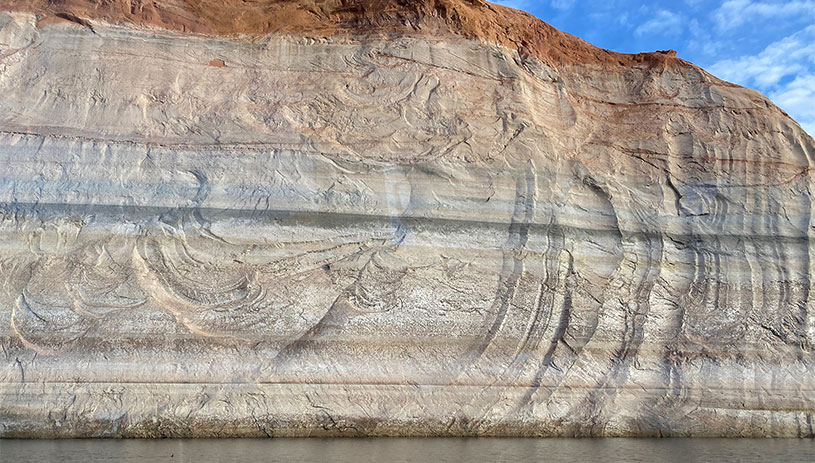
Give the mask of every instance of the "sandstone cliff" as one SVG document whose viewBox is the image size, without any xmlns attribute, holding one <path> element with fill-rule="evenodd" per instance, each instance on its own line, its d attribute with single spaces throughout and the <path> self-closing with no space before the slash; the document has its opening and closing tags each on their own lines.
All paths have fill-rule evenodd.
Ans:
<svg viewBox="0 0 815 463">
<path fill-rule="evenodd" d="M 559 435 L 677 435 L 808 436 L 815 434 L 815 303 L 812 298 L 814 142 L 797 124 L 760 94 L 722 81 L 668 52 L 626 55 L 600 50 L 520 12 L 476 0 L 92 1 L 0 1 L 0 436 Z"/>
</svg>

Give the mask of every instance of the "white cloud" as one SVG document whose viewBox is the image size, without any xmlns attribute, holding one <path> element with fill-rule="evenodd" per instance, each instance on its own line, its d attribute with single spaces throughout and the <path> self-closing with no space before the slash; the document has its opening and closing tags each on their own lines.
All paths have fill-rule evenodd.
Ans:
<svg viewBox="0 0 815 463">
<path fill-rule="evenodd" d="M 810 74 L 800 75 L 787 85 L 780 88 L 768 95 L 775 103 L 786 111 L 796 119 L 808 133 L 815 136 L 815 72 Z"/>
<path fill-rule="evenodd" d="M 694 18 L 688 23 L 688 27 L 691 38 L 688 42 L 687 46 L 689 50 L 700 53 L 707 57 L 721 56 L 721 51 L 726 44 L 714 37 L 710 29 L 706 24 L 702 24 L 698 19 Z"/>
<path fill-rule="evenodd" d="M 772 87 L 788 76 L 794 76 L 815 66 L 815 24 L 792 35 L 771 44 L 758 54 L 734 59 L 721 60 L 708 68 L 712 73 L 722 78 L 744 85 L 767 89 Z"/>
<path fill-rule="evenodd" d="M 678 35 L 682 32 L 684 20 L 681 15 L 665 10 L 659 10 L 651 19 L 641 25 L 635 30 L 635 34 L 639 36 L 651 34 L 666 35 Z"/>
<path fill-rule="evenodd" d="M 758 54 L 720 61 L 709 68 L 712 73 L 724 79 L 743 85 L 759 89 L 794 118 L 811 134 L 815 134 L 815 24 L 771 44 Z"/>
<path fill-rule="evenodd" d="M 815 18 L 815 0 L 772 1 L 767 2 L 744 0 L 727 0 L 712 14 L 719 30 L 729 30 L 757 20 L 764 21 L 772 19 L 789 18 L 795 17 L 804 19 L 809 18 Z"/>
</svg>

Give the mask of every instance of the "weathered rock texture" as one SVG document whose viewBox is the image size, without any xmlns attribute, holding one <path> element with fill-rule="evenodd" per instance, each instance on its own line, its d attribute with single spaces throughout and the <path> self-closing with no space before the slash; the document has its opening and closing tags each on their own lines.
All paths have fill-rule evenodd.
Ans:
<svg viewBox="0 0 815 463">
<path fill-rule="evenodd" d="M 1 1 L 0 24 L 0 436 L 551 435 L 695 435 L 812 436 L 815 429 L 815 301 L 813 297 L 813 140 L 793 121 L 759 93 L 728 84 L 667 52 L 627 56 L 600 50 L 520 13 L 475 0 L 325 2 Z"/>
</svg>

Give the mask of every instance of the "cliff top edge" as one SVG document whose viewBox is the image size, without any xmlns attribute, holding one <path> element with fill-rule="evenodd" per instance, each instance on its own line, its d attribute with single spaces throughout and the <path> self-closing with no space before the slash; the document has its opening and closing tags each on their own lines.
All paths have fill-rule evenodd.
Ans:
<svg viewBox="0 0 815 463">
<path fill-rule="evenodd" d="M 579 64 L 615 66 L 628 66 L 640 63 L 661 64 L 679 61 L 674 50 L 635 54 L 622 54 L 599 48 L 560 30 L 525 12 L 479 0 L 164 0 L 0 0 L 0 10 L 37 14 L 40 26 L 59 21 L 71 21 L 86 25 L 88 20 L 100 20 L 113 23 L 159 28 L 193 34 L 218 35 L 255 35 L 282 34 L 312 36 L 347 36 L 377 34 L 423 34 L 439 36 L 454 35 L 491 42 L 551 64 Z"/>
</svg>

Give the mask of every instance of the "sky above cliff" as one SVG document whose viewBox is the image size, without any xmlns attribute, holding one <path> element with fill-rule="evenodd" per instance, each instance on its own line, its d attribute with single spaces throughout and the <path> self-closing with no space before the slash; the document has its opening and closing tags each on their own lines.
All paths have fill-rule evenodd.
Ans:
<svg viewBox="0 0 815 463">
<path fill-rule="evenodd" d="M 720 78 L 761 91 L 798 121 L 810 134 L 815 136 L 815 0 L 688 0 L 658 1 L 620 0 L 505 0 L 495 2 L 527 11 L 562 30 L 578 36 L 597 46 L 621 52 L 632 53 L 674 48 L 680 57 L 703 67 Z"/>
</svg>

